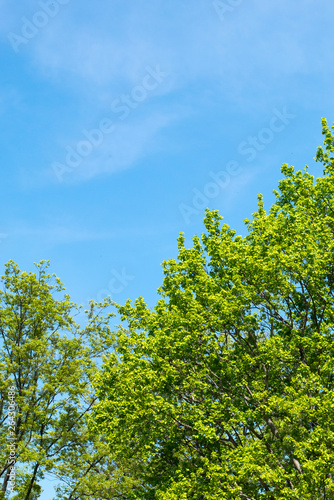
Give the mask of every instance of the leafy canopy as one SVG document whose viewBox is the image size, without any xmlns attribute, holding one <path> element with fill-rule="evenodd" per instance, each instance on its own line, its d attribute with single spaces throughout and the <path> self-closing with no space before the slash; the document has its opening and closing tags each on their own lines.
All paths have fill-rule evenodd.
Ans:
<svg viewBox="0 0 334 500">
<path fill-rule="evenodd" d="M 57 494 L 63 500 L 78 500 L 87 497 L 93 500 L 112 500 L 133 487 L 133 481 L 128 472 L 130 464 L 116 465 L 103 437 L 88 430 L 86 420 L 96 401 L 91 382 L 101 363 L 101 358 L 110 348 L 112 336 L 108 324 L 112 314 L 105 311 L 109 301 L 101 304 L 91 303 L 86 326 L 83 330 L 73 321 L 78 308 L 63 292 L 64 288 L 58 277 L 47 273 L 48 262 L 37 263 L 37 273 L 22 272 L 14 261 L 5 264 L 5 273 L 1 278 L 0 307 L 0 475 L 2 483 L 0 498 L 8 498 L 11 494 L 9 480 L 11 469 L 9 444 L 15 443 L 16 475 L 13 500 L 37 500 L 41 493 L 40 480 L 47 475 L 58 479 Z M 15 407 L 11 409 L 9 394 L 13 397 Z"/>
<path fill-rule="evenodd" d="M 217 211 L 206 211 L 204 222 L 206 231 L 200 238 L 195 235 L 192 248 L 186 248 L 183 234 L 178 239 L 178 259 L 164 262 L 164 279 L 160 290 L 161 298 L 151 311 L 141 297 L 116 308 L 128 324 L 128 329 L 120 328 L 114 339 L 114 350 L 105 363 L 95 382 L 99 402 L 95 407 L 91 428 L 104 434 L 116 460 L 137 462 L 136 474 L 141 487 L 133 489 L 125 498 L 169 500 L 186 499 L 310 500 L 334 498 L 334 374 L 334 135 L 323 118 L 324 149 L 319 147 L 315 159 L 324 165 L 323 177 L 314 178 L 306 169 L 296 172 L 292 166 L 284 164 L 275 202 L 267 213 L 260 194 L 257 210 L 246 224 L 249 233 L 243 238 L 222 221 Z"/>
</svg>

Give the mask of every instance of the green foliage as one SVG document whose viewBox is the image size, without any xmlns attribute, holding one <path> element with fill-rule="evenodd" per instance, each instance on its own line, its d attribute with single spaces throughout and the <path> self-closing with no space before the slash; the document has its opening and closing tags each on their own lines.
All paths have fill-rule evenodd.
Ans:
<svg viewBox="0 0 334 500">
<path fill-rule="evenodd" d="M 62 295 L 63 285 L 56 276 L 47 274 L 48 263 L 37 264 L 37 273 L 23 273 L 13 261 L 5 265 L 5 274 L 1 278 L 3 289 L 0 294 L 0 474 L 2 481 L 2 498 L 8 498 L 9 443 L 15 443 L 17 465 L 14 500 L 36 500 L 41 494 L 40 480 L 51 474 L 62 482 L 58 487 L 58 498 L 76 500 L 87 497 L 95 500 L 118 498 L 122 488 L 132 488 L 133 481 L 124 478 L 119 465 L 117 467 L 101 435 L 89 431 L 86 424 L 86 417 L 94 406 L 96 398 L 92 390 L 91 381 L 98 369 L 102 355 L 106 353 L 112 344 L 112 334 L 108 325 L 111 315 L 104 312 L 110 301 L 99 304 L 91 302 L 86 329 L 81 330 L 72 317 L 77 311 L 76 305 L 71 302 L 68 295 Z M 9 389 L 15 387 L 15 425 L 9 426 Z"/>
<path fill-rule="evenodd" d="M 186 499 L 235 500 L 289 499 L 294 500 L 334 499 L 334 374 L 334 142 L 333 135 L 324 119 L 325 150 L 319 147 L 316 158 L 324 167 L 324 175 L 316 179 L 305 170 L 296 172 L 292 166 L 282 165 L 284 179 L 280 181 L 275 202 L 267 214 L 261 196 L 252 220 L 246 220 L 248 235 L 240 237 L 224 223 L 217 212 L 207 210 L 204 222 L 206 231 L 200 238 L 194 236 L 192 248 L 186 248 L 184 237 L 180 234 L 178 259 L 164 262 L 164 281 L 159 291 L 162 296 L 152 312 L 141 298 L 117 307 L 130 330 L 120 329 L 114 339 L 114 351 L 105 362 L 95 381 L 99 402 L 95 407 L 91 428 L 104 434 L 117 462 L 135 462 L 138 481 L 143 485 L 123 498 L 169 500 Z"/>
</svg>

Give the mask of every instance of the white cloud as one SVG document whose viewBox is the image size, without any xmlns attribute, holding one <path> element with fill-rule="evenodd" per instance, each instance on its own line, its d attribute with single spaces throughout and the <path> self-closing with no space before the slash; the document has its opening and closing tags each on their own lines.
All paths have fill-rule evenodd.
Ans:
<svg viewBox="0 0 334 500">
<path fill-rule="evenodd" d="M 314 51 L 324 48 L 318 70 L 322 70 L 327 57 L 331 59 L 331 47 L 325 48 L 320 40 L 316 49 L 309 44 L 308 31 L 312 29 L 310 19 L 318 10 L 317 3 L 308 1 L 305 9 L 286 0 L 274 5 L 257 0 L 251 3 L 243 2 L 221 21 L 215 11 L 211 1 L 202 0 L 192 5 L 185 1 L 173 2 L 143 0 L 137 3 L 108 3 L 100 7 L 90 2 L 69 2 L 22 50 L 44 77 L 80 96 L 83 108 L 89 99 L 89 116 L 95 103 L 98 110 L 123 92 L 127 92 L 142 80 L 147 65 L 159 65 L 170 76 L 153 93 L 162 99 L 176 96 L 178 92 L 196 92 L 201 99 L 208 88 L 212 90 L 213 103 L 225 98 L 243 113 L 246 109 L 261 110 L 261 106 L 268 106 L 266 94 L 271 86 L 295 76 L 308 73 L 316 58 Z M 145 110 L 140 115 L 140 122 L 136 109 L 126 122 L 117 124 L 117 128 L 67 179 L 75 181 L 89 179 L 97 175 L 111 173 L 131 166 L 149 153 L 159 132 L 170 125 L 177 117 L 180 109 L 172 102 L 168 114 L 162 109 L 158 114 L 145 102 Z M 53 178 L 44 174 L 44 178 L 29 174 L 31 183 L 48 182 Z M 62 139 L 63 147 L 74 144 L 79 136 Z M 253 100 L 251 92 L 242 92 L 245 85 L 257 89 Z M 333 11 L 332 4 L 325 0 L 323 8 Z M 54 161 L 62 161 L 62 150 Z M 60 130 L 54 142 L 61 141 Z"/>
<path fill-rule="evenodd" d="M 66 160 L 68 148 L 77 152 L 79 143 L 87 138 L 81 132 L 76 136 L 62 140 L 62 144 L 52 162 L 40 168 L 27 170 L 26 166 L 21 169 L 19 182 L 21 190 L 29 190 L 51 184 L 61 185 L 62 183 L 73 184 L 84 181 L 103 175 L 109 175 L 118 171 L 135 167 L 138 162 L 149 155 L 160 150 L 159 134 L 177 120 L 179 120 L 186 111 L 181 109 L 176 113 L 161 110 L 157 112 L 152 110 L 148 103 L 142 103 L 143 110 L 133 110 L 133 116 L 122 122 L 115 121 L 115 129 L 109 134 L 104 135 L 101 144 L 91 148 L 91 153 L 86 157 L 81 157 L 78 165 L 74 167 L 68 167 Z M 81 127 L 90 130 L 98 126 L 101 119 L 113 117 L 111 112 L 107 115 L 101 116 L 95 125 L 88 127 Z M 60 165 L 65 166 L 65 170 L 63 174 Z"/>
<path fill-rule="evenodd" d="M 308 71 L 310 51 L 314 50 L 308 41 L 308 33 L 312 27 L 312 16 L 316 15 L 319 6 L 310 0 L 304 8 L 284 0 L 277 4 L 265 4 L 260 0 L 249 3 L 243 2 L 227 15 L 224 21 L 220 20 L 211 1 L 203 0 L 190 7 L 188 2 L 172 2 L 168 5 L 161 0 L 153 3 L 143 0 L 132 5 L 105 4 L 100 9 L 96 4 L 71 2 L 62 7 L 58 15 L 53 19 L 23 48 L 46 77 L 56 79 L 60 84 L 67 80 L 79 92 L 91 92 L 93 87 L 98 97 L 103 88 L 116 89 L 120 86 L 134 85 L 146 64 L 159 64 L 171 74 L 172 90 L 198 79 L 214 79 L 223 74 L 227 79 L 238 80 L 242 75 L 253 79 L 261 72 L 289 75 Z M 331 3 L 325 1 L 322 10 L 334 11 Z M 13 20 L 15 10 L 6 7 L 7 15 Z M 33 11 L 30 3 L 27 18 Z M 17 21 L 20 26 L 18 14 Z"/>
<path fill-rule="evenodd" d="M 142 2 L 127 11 L 125 5 L 122 14 L 115 18 L 114 7 L 106 5 L 101 12 L 94 7 L 90 24 L 77 18 L 73 4 L 68 7 L 74 11 L 65 13 L 60 23 L 56 18 L 45 30 L 39 39 L 32 43 L 37 61 L 44 67 L 56 72 L 75 75 L 94 85 L 109 85 L 118 80 L 129 81 L 134 84 L 142 67 L 149 62 L 158 62 L 180 78 L 211 77 L 221 70 L 216 63 L 220 64 L 228 70 L 240 68 L 240 60 L 234 59 L 240 50 L 245 51 L 245 43 L 248 39 L 248 48 L 253 57 L 243 59 L 243 66 L 250 68 L 255 63 L 277 62 L 289 72 L 302 70 L 307 55 L 300 43 L 307 32 L 307 26 L 303 29 L 303 19 L 308 13 L 283 1 L 281 5 L 264 7 L 262 0 L 252 5 L 243 3 L 222 22 L 216 14 L 211 2 L 203 2 L 196 6 L 186 6 L 181 4 L 165 17 L 163 3 L 159 1 L 153 9 L 152 3 Z M 295 17 L 298 13 L 298 30 L 293 30 Z M 271 38 L 271 43 L 264 45 L 266 36 Z M 265 49 L 268 45 L 272 48 L 270 53 Z M 272 50 L 274 44 L 278 51 Z"/>
<path fill-rule="evenodd" d="M 87 180 L 98 175 L 116 172 L 133 166 L 144 157 L 150 154 L 156 147 L 155 143 L 158 135 L 161 131 L 175 121 L 176 117 L 170 114 L 159 114 L 146 115 L 143 119 L 130 123 L 117 124 L 114 132 L 107 136 L 103 142 L 90 157 L 68 175 L 67 181 Z"/>
<path fill-rule="evenodd" d="M 138 238 L 153 237 L 161 235 L 171 231 L 172 227 L 170 224 L 161 225 L 158 227 L 136 226 L 123 229 L 116 229 L 113 231 L 100 231 L 93 229 L 80 227 L 80 224 L 73 225 L 73 222 L 67 221 L 58 222 L 56 220 L 49 221 L 44 225 L 30 225 L 29 223 L 16 221 L 10 231 L 10 239 L 19 238 L 27 241 L 31 239 L 35 242 L 39 242 L 40 245 L 63 245 L 81 242 L 88 242 L 114 240 L 118 241 L 122 238 Z"/>
</svg>

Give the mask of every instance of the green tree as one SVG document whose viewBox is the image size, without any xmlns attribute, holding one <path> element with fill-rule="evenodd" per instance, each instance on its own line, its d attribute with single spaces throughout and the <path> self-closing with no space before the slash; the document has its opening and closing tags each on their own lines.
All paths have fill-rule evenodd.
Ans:
<svg viewBox="0 0 334 500">
<path fill-rule="evenodd" d="M 76 500 L 88 497 L 94 500 L 119 498 L 122 491 L 133 486 L 125 464 L 122 472 L 115 464 L 102 435 L 88 431 L 86 417 L 94 406 L 96 398 L 93 393 L 91 383 L 104 354 L 109 351 L 111 334 L 108 322 L 113 314 L 106 314 L 107 300 L 101 304 L 91 303 L 86 328 L 80 329 L 73 319 L 78 310 L 68 295 L 63 295 L 63 285 L 56 276 L 47 274 L 48 263 L 42 262 L 38 264 L 36 273 L 21 272 L 16 264 L 11 261 L 5 266 L 5 273 L 1 280 L 4 289 L 0 293 L 0 476 L 2 480 L 1 498 L 7 498 L 11 493 L 9 486 L 10 452 L 15 442 L 16 474 L 13 500 L 34 500 L 39 498 L 41 491 L 40 481 L 48 473 L 59 479 L 58 498 Z"/>
<path fill-rule="evenodd" d="M 323 118 L 324 150 L 319 148 L 315 159 L 324 165 L 324 175 L 315 179 L 305 170 L 295 172 L 294 167 L 284 164 L 275 202 L 267 214 L 261 194 L 252 220 L 246 220 L 247 235 L 242 237 L 221 221 L 218 211 L 206 211 L 205 221 L 206 233 L 193 239 L 193 246 L 186 249 L 184 237 L 180 234 L 178 259 L 164 262 L 164 279 L 159 291 L 162 297 L 151 311 L 141 297 L 117 308 L 129 329 L 120 328 L 114 339 L 114 351 L 106 361 L 95 382 L 99 399 L 90 426 L 105 435 L 117 461 L 134 460 L 138 465 L 136 472 L 143 486 L 127 498 L 162 499 L 166 500 L 199 499 L 294 500 L 334 499 L 334 356 L 334 136 Z"/>
</svg>

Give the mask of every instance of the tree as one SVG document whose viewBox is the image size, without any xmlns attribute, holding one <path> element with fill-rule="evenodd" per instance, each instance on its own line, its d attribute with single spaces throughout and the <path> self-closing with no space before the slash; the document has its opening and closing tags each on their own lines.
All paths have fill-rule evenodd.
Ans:
<svg viewBox="0 0 334 500">
<path fill-rule="evenodd" d="M 143 487 L 127 498 L 164 499 L 256 500 L 269 499 L 295 500 L 334 499 L 334 374 L 334 136 L 323 118 L 324 149 L 319 148 L 315 159 L 324 165 L 323 176 L 316 179 L 305 170 L 297 171 L 284 163 L 275 202 L 267 214 L 261 194 L 252 220 L 246 220 L 247 235 L 242 237 L 221 221 L 219 212 L 207 210 L 204 221 L 207 233 L 193 239 L 193 246 L 186 249 L 183 234 L 178 239 L 179 252 L 177 260 L 164 261 L 164 279 L 159 291 L 162 297 L 151 311 L 141 296 L 133 304 L 115 305 L 129 329 L 120 328 L 114 339 L 114 350 L 105 363 L 95 382 L 99 402 L 95 407 L 90 427 L 104 434 L 117 460 L 135 460 L 140 466 L 136 471 Z"/>
<path fill-rule="evenodd" d="M 58 498 L 76 500 L 87 497 L 96 500 L 120 498 L 120 493 L 133 486 L 133 482 L 122 474 L 130 467 L 117 468 L 102 436 L 89 431 L 86 424 L 86 416 L 94 406 L 96 398 L 93 393 L 91 383 L 102 357 L 110 347 L 109 319 L 114 315 L 105 311 L 109 301 L 99 304 L 91 302 L 86 328 L 80 329 L 73 319 L 78 309 L 68 295 L 62 296 L 64 288 L 57 276 L 47 274 L 48 262 L 37 263 L 37 273 L 22 272 L 14 262 L 10 261 L 5 267 L 5 273 L 2 277 L 3 290 L 0 294 L 0 474 L 2 480 L 1 498 L 7 498 L 14 491 L 13 500 L 36 500 L 41 494 L 40 480 L 47 474 L 51 474 L 62 482 L 58 487 Z M 14 475 L 11 457 L 17 460 L 15 486 L 11 489 L 10 472 Z"/>
</svg>

